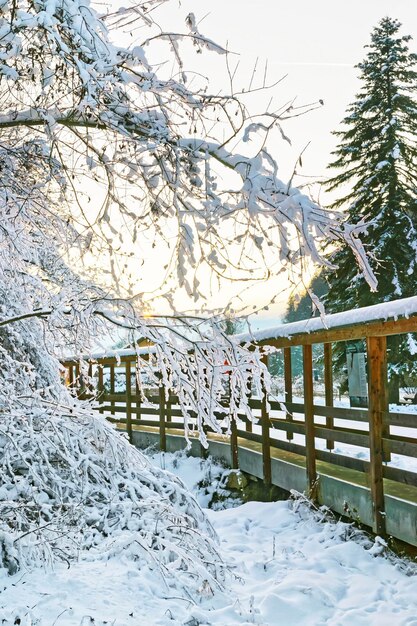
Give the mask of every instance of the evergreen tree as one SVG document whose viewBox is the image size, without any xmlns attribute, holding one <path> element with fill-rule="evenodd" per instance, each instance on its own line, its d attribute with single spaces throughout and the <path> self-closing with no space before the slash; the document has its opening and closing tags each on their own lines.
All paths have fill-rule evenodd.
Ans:
<svg viewBox="0 0 417 626">
<path fill-rule="evenodd" d="M 296 296 L 291 296 L 289 300 L 288 305 L 283 321 L 285 323 L 295 322 L 317 316 L 320 312 L 315 305 L 310 294 L 314 294 L 317 298 L 323 299 L 328 289 L 324 271 L 321 269 L 313 276 L 307 290 Z M 292 348 L 292 371 L 293 377 L 301 376 L 303 372 L 303 355 L 301 346 L 296 346 Z M 269 363 L 269 369 L 271 374 L 279 376 L 283 375 L 284 367 L 283 355 L 281 351 L 270 356 Z M 323 368 L 322 363 L 323 351 L 322 344 L 313 347 L 314 355 L 315 372 L 320 376 Z"/>
<path fill-rule="evenodd" d="M 328 291 L 328 286 L 326 276 L 326 272 L 321 268 L 313 277 L 307 289 L 296 297 L 295 296 L 291 296 L 288 303 L 288 307 L 284 319 L 284 323 L 289 323 L 307 319 L 319 315 L 319 310 L 315 305 L 310 294 L 315 294 L 313 295 L 322 300 Z"/>
<path fill-rule="evenodd" d="M 371 293 L 362 274 L 357 272 L 352 251 L 338 246 L 333 260 L 338 269 L 328 275 L 329 289 L 325 306 L 330 313 L 416 295 L 417 259 L 417 102 L 412 98 L 417 86 L 416 55 L 409 51 L 408 43 L 412 37 L 399 35 L 400 22 L 385 16 L 373 31 L 365 60 L 358 65 L 362 87 L 343 121 L 344 129 L 335 133 L 341 140 L 334 154 L 335 158 L 329 167 L 342 170 L 327 182 L 328 191 L 348 186 L 347 193 L 334 202 L 331 208 L 346 207 L 349 224 L 368 224 L 362 239 L 371 258 L 371 264 L 379 283 L 377 292 Z M 388 345 L 390 389 L 390 401 L 397 401 L 399 384 L 406 382 L 406 378 L 413 370 L 417 370 L 415 342 L 409 337 L 390 337 Z"/>
</svg>

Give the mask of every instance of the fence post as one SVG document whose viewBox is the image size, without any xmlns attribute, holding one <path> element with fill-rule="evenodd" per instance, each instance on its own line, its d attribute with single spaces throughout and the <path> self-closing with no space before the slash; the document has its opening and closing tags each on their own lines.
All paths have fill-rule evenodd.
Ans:
<svg viewBox="0 0 417 626">
<path fill-rule="evenodd" d="M 115 393 L 115 367 L 114 365 L 110 365 L 110 393 L 113 397 Z M 112 397 L 111 404 L 111 414 L 115 416 L 115 411 L 114 409 L 115 405 L 115 401 Z"/>
<path fill-rule="evenodd" d="M 166 452 L 166 405 L 165 388 L 162 384 L 159 388 L 159 418 L 160 440 L 160 450 Z"/>
<path fill-rule="evenodd" d="M 231 432 L 230 436 L 231 454 L 231 461 L 232 469 L 238 469 L 239 465 L 238 456 L 238 447 L 237 426 L 236 419 L 231 415 L 231 421 L 230 428 Z"/>
<path fill-rule="evenodd" d="M 332 343 L 324 343 L 324 371 L 325 393 L 325 403 L 326 407 L 334 407 L 333 382 L 332 355 Z M 334 425 L 333 417 L 329 416 L 326 416 L 326 428 L 333 429 Z M 328 450 L 334 450 L 334 439 L 327 439 L 326 444 Z"/>
<path fill-rule="evenodd" d="M 261 413 L 262 443 L 263 472 L 264 478 L 264 482 L 267 486 L 271 484 L 271 460 L 270 437 L 270 419 L 268 407 L 268 398 L 264 379 L 262 379 L 262 390 Z M 264 355 L 261 359 L 266 368 L 268 366 L 268 355 Z"/>
<path fill-rule="evenodd" d="M 74 382 L 75 390 L 77 398 L 79 398 L 80 394 L 80 364 L 78 360 L 75 365 L 75 371 Z"/>
<path fill-rule="evenodd" d="M 292 372 L 291 351 L 291 347 L 283 348 L 284 360 L 284 374 L 285 404 L 291 404 L 293 400 L 292 391 Z M 286 421 L 293 422 L 292 412 L 288 410 L 286 412 Z M 286 436 L 288 441 L 291 441 L 293 438 L 293 433 L 287 430 Z"/>
<path fill-rule="evenodd" d="M 137 355 L 135 363 L 135 394 L 136 398 L 135 405 L 135 420 L 140 421 L 141 417 L 141 395 L 139 383 L 138 381 L 140 377 L 140 369 L 139 358 Z"/>
<path fill-rule="evenodd" d="M 92 380 L 93 378 L 93 365 L 91 361 L 89 361 L 88 366 L 88 370 L 86 386 L 86 393 L 88 398 L 90 398 L 94 395 L 93 392 Z"/>
<path fill-rule="evenodd" d="M 98 393 L 97 395 L 97 399 L 100 404 L 103 402 L 104 388 L 103 366 L 100 362 L 98 365 L 98 380 L 97 389 Z M 99 413 L 103 414 L 104 413 L 104 409 L 100 406 Z"/>
<path fill-rule="evenodd" d="M 128 359 L 125 363 L 125 374 L 126 384 L 125 382 L 126 390 L 126 429 L 128 436 L 129 442 L 132 443 L 133 436 L 132 425 L 132 404 L 131 381 L 131 363 Z"/>
<path fill-rule="evenodd" d="M 386 337 L 368 337 L 367 342 L 369 380 L 368 384 L 369 406 L 368 412 L 369 416 L 370 476 L 370 485 L 373 509 L 373 531 L 381 535 L 385 534 L 384 492 L 383 481 L 383 418 L 387 403 L 387 366 Z"/>
<path fill-rule="evenodd" d="M 207 459 L 209 456 L 209 447 L 204 447 L 200 440 L 199 448 L 200 456 L 203 459 Z M 207 425 L 203 423 L 202 427 L 203 431 L 207 437 L 209 430 L 209 429 Z"/>
<path fill-rule="evenodd" d="M 170 421 L 171 423 L 172 421 L 172 394 L 173 393 L 169 392 L 168 398 L 166 406 L 166 420 L 169 426 Z"/>
<path fill-rule="evenodd" d="M 75 382 L 74 381 L 74 366 L 73 364 L 69 364 L 67 368 L 68 376 L 68 385 L 70 389 L 74 389 Z"/>
<path fill-rule="evenodd" d="M 305 425 L 306 468 L 307 472 L 307 480 L 310 497 L 314 497 L 314 490 L 317 478 L 316 469 L 316 463 L 314 423 L 314 409 L 313 386 L 313 370 L 312 349 L 312 345 L 303 345 L 303 367 L 304 389 Z"/>
</svg>

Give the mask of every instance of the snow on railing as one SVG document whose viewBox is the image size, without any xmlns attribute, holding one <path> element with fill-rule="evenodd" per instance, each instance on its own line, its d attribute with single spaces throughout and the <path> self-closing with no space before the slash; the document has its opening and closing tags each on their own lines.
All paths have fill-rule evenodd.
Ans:
<svg viewBox="0 0 417 626">
<path fill-rule="evenodd" d="M 153 346 L 147 346 L 145 347 L 118 349 L 111 349 L 103 351 L 97 351 L 80 355 L 71 355 L 65 356 L 62 360 L 66 363 L 72 362 L 73 363 L 81 361 L 92 362 L 108 359 L 114 359 L 119 360 L 124 357 L 135 357 L 136 355 L 145 356 L 149 354 L 155 354 L 157 349 Z"/>
<path fill-rule="evenodd" d="M 264 342 L 269 339 L 287 338 L 291 336 L 322 331 L 339 329 L 376 322 L 396 321 L 400 319 L 407 319 L 417 315 L 417 296 L 355 309 L 340 313 L 330 314 L 266 328 L 258 331 L 236 335 L 235 339 L 241 342 Z"/>
</svg>

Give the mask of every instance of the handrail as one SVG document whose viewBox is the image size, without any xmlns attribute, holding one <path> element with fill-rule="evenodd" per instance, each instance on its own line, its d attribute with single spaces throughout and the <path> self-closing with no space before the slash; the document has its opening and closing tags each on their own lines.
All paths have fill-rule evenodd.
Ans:
<svg viewBox="0 0 417 626">
<path fill-rule="evenodd" d="M 356 340 L 373 336 L 386 336 L 417 331 L 417 296 L 360 308 L 341 313 L 331 314 L 276 326 L 251 333 L 246 333 L 234 336 L 240 343 L 253 342 L 259 345 L 271 345 L 282 348 L 297 345 L 305 345 L 338 341 Z"/>
<path fill-rule="evenodd" d="M 258 446 L 262 457 L 264 481 L 270 483 L 274 449 L 304 456 L 309 489 L 313 494 L 318 474 L 317 463 L 323 462 L 365 474 L 370 491 L 373 510 L 373 530 L 384 535 L 386 523 L 384 492 L 386 479 L 415 489 L 417 502 L 417 471 L 387 465 L 394 453 L 412 458 L 417 469 L 417 417 L 409 413 L 390 413 L 387 396 L 387 360 L 386 337 L 390 335 L 417 332 L 417 297 L 355 311 L 283 325 L 248 335 L 235 336 L 235 340 L 282 349 L 284 357 L 284 382 L 285 396 L 279 403 L 273 397 L 253 398 L 250 402 L 254 423 L 243 416 L 240 423 L 233 423 L 229 437 L 232 465 L 239 466 L 239 442 L 246 441 Z M 115 386 L 116 375 L 119 370 L 130 381 L 137 352 L 126 350 L 117 354 L 101 353 L 88 357 L 90 375 L 96 367 L 98 380 L 97 397 L 100 402 L 100 411 L 109 414 L 109 418 L 126 428 L 131 439 L 135 428 L 156 426 L 160 435 L 160 448 L 165 449 L 169 428 L 179 432 L 183 424 L 177 397 L 170 393 L 167 403 L 165 390 L 160 386 L 152 406 L 142 404 L 139 391 L 128 385 L 124 393 L 117 392 Z M 368 409 L 335 406 L 332 371 L 332 353 L 333 343 L 352 339 L 366 339 L 368 370 Z M 315 403 L 312 358 L 312 344 L 324 343 L 324 376 L 325 392 L 324 405 Z M 291 373 L 292 346 L 302 346 L 303 356 L 304 397 L 302 403 L 295 398 Z M 72 357 L 62 361 L 68 372 L 68 383 L 76 389 L 80 371 L 79 359 Z M 348 446 L 359 446 L 367 458 L 356 458 Z M 142 357 L 149 353 L 149 348 L 139 348 Z"/>
</svg>

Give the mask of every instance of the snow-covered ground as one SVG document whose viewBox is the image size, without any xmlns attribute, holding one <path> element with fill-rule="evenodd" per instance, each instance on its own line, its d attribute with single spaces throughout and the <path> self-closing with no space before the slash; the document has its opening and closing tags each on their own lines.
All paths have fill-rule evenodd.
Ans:
<svg viewBox="0 0 417 626">
<path fill-rule="evenodd" d="M 82 562 L 66 567 L 61 565 L 50 571 L 21 572 L 12 577 L 2 573 L 0 579 L 0 623 L 5 625 L 18 624 L 25 626 L 154 626 L 248 626 L 253 624 L 271 626 L 417 626 L 416 570 L 414 566 L 380 556 L 381 545 L 360 534 L 354 540 L 352 527 L 336 520 L 330 521 L 320 512 L 313 512 L 298 499 L 291 503 L 285 502 L 266 503 L 252 502 L 233 508 L 207 512 L 218 534 L 224 559 L 231 567 L 226 591 L 212 594 L 209 588 L 202 589 L 201 602 L 197 604 L 179 597 L 165 588 L 157 574 L 138 570 L 131 559 L 113 559 L 106 561 Z M 206 505 L 211 495 L 210 489 L 195 489 L 196 482 L 207 479 L 215 486 L 221 477 L 222 469 L 212 463 L 182 456 L 157 454 L 153 457 L 154 463 L 175 472 L 194 490 L 201 504 Z"/>
</svg>

